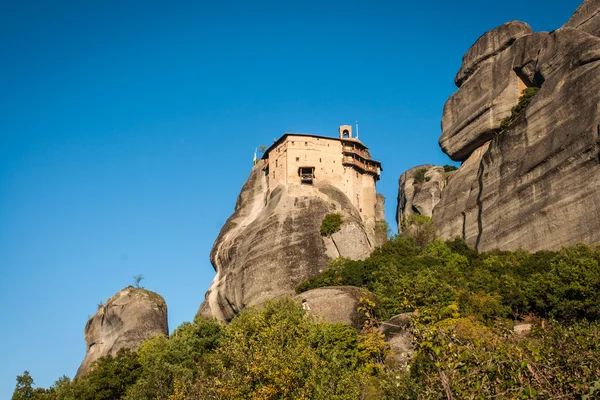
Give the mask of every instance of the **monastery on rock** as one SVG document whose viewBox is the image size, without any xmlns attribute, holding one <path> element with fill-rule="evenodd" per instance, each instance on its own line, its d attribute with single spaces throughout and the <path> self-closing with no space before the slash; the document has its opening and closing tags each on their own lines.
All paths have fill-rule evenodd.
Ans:
<svg viewBox="0 0 600 400">
<path fill-rule="evenodd" d="M 353 137 L 352 126 L 348 125 L 339 126 L 339 138 L 309 134 L 285 133 L 266 150 L 263 156 L 264 164 L 263 169 L 268 179 L 268 185 L 269 191 L 273 191 L 278 185 L 283 185 L 292 190 L 303 185 L 313 185 L 330 184 L 342 191 L 350 200 L 359 212 L 364 221 L 374 221 L 376 210 L 376 183 L 379 179 L 382 169 L 380 162 L 372 159 L 369 150 L 357 137 Z"/>
</svg>

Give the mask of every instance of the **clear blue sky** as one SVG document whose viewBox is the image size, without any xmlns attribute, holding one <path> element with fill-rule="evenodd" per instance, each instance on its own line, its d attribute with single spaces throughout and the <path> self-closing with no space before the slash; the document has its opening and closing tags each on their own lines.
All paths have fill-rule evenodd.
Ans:
<svg viewBox="0 0 600 400">
<path fill-rule="evenodd" d="M 163 295 L 168 303 L 170 329 L 193 317 L 214 274 L 208 258 L 213 241 L 232 210 L 239 191 L 250 171 L 254 148 L 290 131 L 335 135 L 337 126 L 359 120 L 361 138 L 385 167 L 379 190 L 387 197 L 386 214 L 393 226 L 398 177 L 404 170 L 422 163 L 449 163 L 437 146 L 442 106 L 454 89 L 453 79 L 465 51 L 484 32 L 513 18 L 526 21 L 536 30 L 553 30 L 566 21 L 580 2 L 576 0 L 523 0 L 447 2 L 351 1 L 154 2 L 150 1 L 4 1 L 0 3 L 0 279 L 1 333 L 0 398 L 10 398 L 17 375 L 28 369 L 40 386 L 49 386 L 61 375 L 73 376 L 86 351 L 82 333 L 88 317 L 95 312 L 97 304 L 132 282 L 133 275 L 144 274 L 146 287 Z"/>
</svg>

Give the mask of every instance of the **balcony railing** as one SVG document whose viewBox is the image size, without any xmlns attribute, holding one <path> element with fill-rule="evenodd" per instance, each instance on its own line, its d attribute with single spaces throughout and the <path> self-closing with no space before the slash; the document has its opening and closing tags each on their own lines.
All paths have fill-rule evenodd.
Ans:
<svg viewBox="0 0 600 400">
<path fill-rule="evenodd" d="M 369 163 L 362 162 L 361 160 L 351 157 L 346 156 L 343 160 L 343 164 L 350 165 L 352 165 L 361 169 L 366 172 L 376 173 L 377 174 L 379 170 L 377 166 Z"/>
</svg>

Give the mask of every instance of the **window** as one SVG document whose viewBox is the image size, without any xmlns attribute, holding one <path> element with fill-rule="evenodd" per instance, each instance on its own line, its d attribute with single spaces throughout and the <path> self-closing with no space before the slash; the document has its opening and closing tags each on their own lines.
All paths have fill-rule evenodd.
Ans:
<svg viewBox="0 0 600 400">
<path fill-rule="evenodd" d="M 296 162 L 299 162 L 300 160 L 300 158 L 298 157 L 296 157 Z"/>
<path fill-rule="evenodd" d="M 314 177 L 314 167 L 301 167 L 298 169 L 298 173 L 301 179 L 301 183 L 306 184 L 312 184 Z"/>
<path fill-rule="evenodd" d="M 308 144 L 308 142 L 305 142 L 305 146 L 309 145 Z"/>
<path fill-rule="evenodd" d="M 319 162 L 322 162 L 322 159 L 320 157 Z"/>
<path fill-rule="evenodd" d="M 276 160 L 276 167 L 278 167 L 278 160 Z"/>
</svg>

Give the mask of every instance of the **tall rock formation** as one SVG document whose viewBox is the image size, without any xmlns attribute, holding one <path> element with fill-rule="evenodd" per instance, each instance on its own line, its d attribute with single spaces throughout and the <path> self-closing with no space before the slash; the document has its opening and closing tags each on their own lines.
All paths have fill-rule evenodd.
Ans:
<svg viewBox="0 0 600 400">
<path fill-rule="evenodd" d="M 305 135 L 288 138 L 284 135 L 268 152 L 266 157 L 255 165 L 238 198 L 233 215 L 226 222 L 213 246 L 210 257 L 217 274 L 198 311 L 200 315 L 228 321 L 244 308 L 283 295 L 293 295 L 296 285 L 326 269 L 329 261 L 340 256 L 356 259 L 364 258 L 385 239 L 385 231 L 378 232 L 377 227 L 385 222 L 383 212 L 383 196 L 376 196 L 374 181 L 367 187 L 351 185 L 353 179 L 361 179 L 361 174 L 351 166 L 341 166 L 342 150 L 339 139 Z M 320 229 L 322 220 L 328 213 L 341 213 L 344 221 L 340 230 L 329 237 L 321 236 Z M 357 194 L 351 201 L 349 191 Z M 300 183 L 303 179 L 310 180 L 308 184 Z"/>
<path fill-rule="evenodd" d="M 585 0 L 582 4 L 576 11 L 574 14 L 564 26 L 565 27 L 573 28 L 581 30 L 593 35 L 600 37 L 600 0 Z"/>
<path fill-rule="evenodd" d="M 466 54 L 456 80 L 459 90 L 448 99 L 443 112 L 440 146 L 452 159 L 463 161 L 461 168 L 450 178 L 433 213 L 433 219 L 443 240 L 460 236 L 470 245 L 480 250 L 524 248 L 528 250 L 554 249 L 582 242 L 600 244 L 600 73 L 599 0 L 588 0 L 583 3 L 565 26 L 553 32 L 531 33 L 525 23 L 511 22 L 485 33 Z M 538 93 L 524 110 L 513 109 L 517 104 L 522 90 L 529 87 L 539 87 Z M 508 127 L 500 123 L 514 112 L 518 115 Z"/>
<path fill-rule="evenodd" d="M 159 335 L 168 335 L 167 306 L 162 296 L 150 291 L 139 288 L 127 287 L 108 299 L 88 321 L 85 327 L 84 335 L 86 344 L 86 355 L 77 372 L 77 376 L 83 375 L 89 371 L 93 362 L 99 358 L 109 355 L 115 355 L 121 348 L 134 349 L 142 342 L 152 336 Z"/>
<path fill-rule="evenodd" d="M 435 207 L 439 202 L 447 181 L 447 176 L 453 173 L 446 173 L 444 167 L 426 164 L 411 168 L 400 176 L 399 183 L 398 203 L 396 217 L 399 231 L 402 231 L 402 221 L 407 217 L 413 215 L 423 215 L 431 217 Z"/>
</svg>

